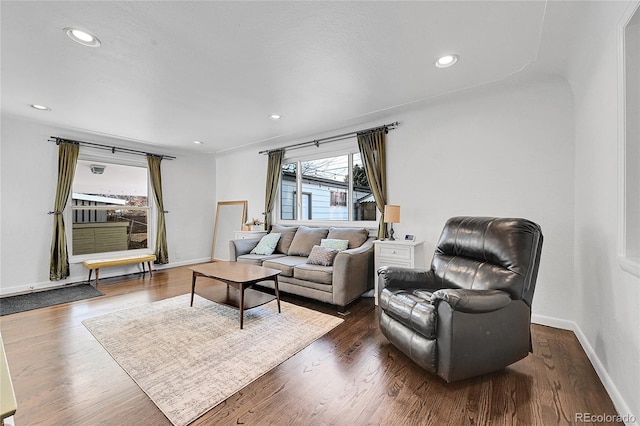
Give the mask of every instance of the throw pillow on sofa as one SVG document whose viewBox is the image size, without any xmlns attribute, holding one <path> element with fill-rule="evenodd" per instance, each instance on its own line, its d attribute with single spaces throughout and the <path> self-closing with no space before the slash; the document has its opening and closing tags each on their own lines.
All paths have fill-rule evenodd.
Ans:
<svg viewBox="0 0 640 426">
<path fill-rule="evenodd" d="M 321 245 L 321 240 L 327 237 L 329 230 L 326 228 L 312 228 L 303 226 L 299 226 L 294 237 L 288 252 L 288 256 L 297 256 L 308 257 L 314 245 Z"/>
<path fill-rule="evenodd" d="M 282 234 L 276 233 L 269 233 L 261 238 L 260 242 L 256 246 L 250 253 L 260 255 L 271 255 L 274 251 L 279 240 Z"/>
<path fill-rule="evenodd" d="M 342 251 L 346 250 L 348 248 L 349 242 L 348 240 L 334 239 L 322 239 L 321 242 L 320 246 L 326 248 L 330 248 L 335 250 Z"/>
<path fill-rule="evenodd" d="M 366 228 L 347 228 L 331 227 L 328 234 L 326 238 L 329 239 L 337 239 L 348 240 L 349 244 L 348 248 L 350 249 L 362 246 L 368 238 L 369 234 Z"/>
<path fill-rule="evenodd" d="M 322 247 L 317 245 L 315 245 L 312 249 L 309 255 L 306 263 L 311 264 L 325 266 L 332 266 L 335 258 L 339 251 L 334 249 Z"/>
<path fill-rule="evenodd" d="M 271 231 L 273 233 L 278 233 L 282 235 L 276 246 L 275 252 L 277 253 L 288 254 L 289 249 L 298 228 L 297 226 L 290 227 L 286 226 L 278 225 L 273 225 Z"/>
</svg>

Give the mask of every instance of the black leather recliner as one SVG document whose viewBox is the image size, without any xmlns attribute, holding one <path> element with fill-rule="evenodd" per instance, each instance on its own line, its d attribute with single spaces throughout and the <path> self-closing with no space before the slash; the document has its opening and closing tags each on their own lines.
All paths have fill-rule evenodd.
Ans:
<svg viewBox="0 0 640 426">
<path fill-rule="evenodd" d="M 389 341 L 420 366 L 450 382 L 499 370 L 527 356 L 531 349 L 530 321 L 532 300 L 536 281 L 543 238 L 540 226 L 526 219 L 471 217 L 456 217 L 447 221 L 439 241 L 429 271 L 387 266 L 378 269 L 379 291 L 379 327 Z"/>
</svg>

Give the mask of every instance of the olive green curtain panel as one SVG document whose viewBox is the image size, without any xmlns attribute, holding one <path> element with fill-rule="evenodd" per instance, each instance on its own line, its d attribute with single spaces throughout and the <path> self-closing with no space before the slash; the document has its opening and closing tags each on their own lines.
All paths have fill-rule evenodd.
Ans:
<svg viewBox="0 0 640 426">
<path fill-rule="evenodd" d="M 281 171 L 283 156 L 284 158 L 284 150 L 269 151 L 268 159 L 268 163 L 266 181 L 265 206 L 265 229 L 269 232 L 271 225 L 271 214 L 277 193 L 277 189 Z"/>
<path fill-rule="evenodd" d="M 154 197 L 158 212 L 157 217 L 157 229 L 155 249 L 156 260 L 155 264 L 165 264 L 169 263 L 168 248 L 166 235 L 165 214 L 162 190 L 161 165 L 162 156 L 147 154 L 147 159 L 151 183 L 153 190 Z"/>
<path fill-rule="evenodd" d="M 367 177 L 374 196 L 377 208 L 381 214 L 378 230 L 378 239 L 383 239 L 388 236 L 386 226 L 384 222 L 384 208 L 387 201 L 386 178 L 386 162 L 385 153 L 386 129 L 376 130 L 377 131 L 358 133 L 357 138 L 358 144 Z"/>
<path fill-rule="evenodd" d="M 60 142 L 58 146 L 58 175 L 55 202 L 53 213 L 54 217 L 53 226 L 53 231 L 50 258 L 50 280 L 54 281 L 64 279 L 69 276 L 69 263 L 67 245 L 63 212 L 67 203 L 71 189 L 75 172 L 79 150 L 78 143 Z"/>
</svg>

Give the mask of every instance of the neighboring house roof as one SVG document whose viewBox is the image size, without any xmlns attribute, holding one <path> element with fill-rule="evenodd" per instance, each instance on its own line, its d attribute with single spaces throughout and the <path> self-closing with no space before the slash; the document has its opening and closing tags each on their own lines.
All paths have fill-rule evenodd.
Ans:
<svg viewBox="0 0 640 426">
<path fill-rule="evenodd" d="M 72 198 L 74 199 L 88 201 L 99 202 L 109 204 L 122 205 L 126 205 L 127 201 L 125 200 L 115 198 L 84 194 L 82 193 L 72 193 Z"/>
<path fill-rule="evenodd" d="M 375 203 L 375 199 L 372 193 L 367 195 L 357 200 L 359 204 L 360 203 Z"/>
</svg>

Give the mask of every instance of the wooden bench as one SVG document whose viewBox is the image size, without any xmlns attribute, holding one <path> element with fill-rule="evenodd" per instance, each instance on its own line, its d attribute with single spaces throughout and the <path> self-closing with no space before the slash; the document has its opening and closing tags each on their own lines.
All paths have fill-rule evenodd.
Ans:
<svg viewBox="0 0 640 426">
<path fill-rule="evenodd" d="M 82 265 L 89 270 L 89 275 L 88 280 L 90 283 L 92 272 L 95 268 L 96 273 L 95 280 L 96 287 L 98 286 L 99 276 L 99 269 L 103 267 L 107 267 L 141 263 L 144 275 L 145 271 L 145 262 L 147 262 L 150 274 L 152 274 L 151 262 L 156 260 L 156 256 L 152 254 L 144 254 L 138 255 L 126 256 L 108 259 L 84 260 Z"/>
</svg>

